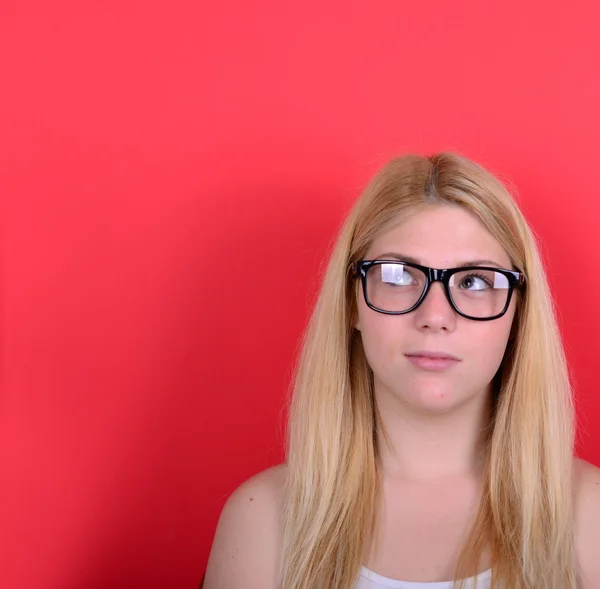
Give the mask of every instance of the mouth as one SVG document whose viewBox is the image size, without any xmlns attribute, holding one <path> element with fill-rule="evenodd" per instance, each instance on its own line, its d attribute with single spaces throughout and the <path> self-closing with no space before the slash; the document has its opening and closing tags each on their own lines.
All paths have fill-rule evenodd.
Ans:
<svg viewBox="0 0 600 589">
<path fill-rule="evenodd" d="M 450 354 L 444 352 L 432 351 L 417 351 L 405 354 L 408 357 L 420 357 L 434 359 L 448 359 L 458 361 L 460 361 L 460 359 Z"/>
<path fill-rule="evenodd" d="M 443 371 L 451 368 L 459 364 L 462 360 L 450 354 L 442 352 L 434 352 L 420 351 L 406 354 L 405 355 L 412 364 L 421 369 L 429 371 Z"/>
</svg>

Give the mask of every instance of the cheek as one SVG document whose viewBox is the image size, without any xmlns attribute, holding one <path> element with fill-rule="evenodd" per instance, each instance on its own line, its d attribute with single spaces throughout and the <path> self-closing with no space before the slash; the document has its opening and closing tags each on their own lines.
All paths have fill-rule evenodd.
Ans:
<svg viewBox="0 0 600 589">
<path fill-rule="evenodd" d="M 393 365 L 398 363 L 398 357 L 410 348 L 410 343 L 408 335 L 410 329 L 408 316 L 398 316 L 394 317 L 374 312 L 367 308 L 365 313 L 360 318 L 360 335 L 363 343 L 363 347 L 369 364 L 375 371 L 379 370 L 393 369 Z"/>
<path fill-rule="evenodd" d="M 468 364 L 472 370 L 482 376 L 491 380 L 500 366 L 505 352 L 510 332 L 511 322 L 500 319 L 497 324 L 490 322 L 489 325 L 479 325 L 473 326 L 480 329 L 473 329 L 470 334 L 465 346 L 464 351 L 465 359 L 468 360 Z"/>
</svg>

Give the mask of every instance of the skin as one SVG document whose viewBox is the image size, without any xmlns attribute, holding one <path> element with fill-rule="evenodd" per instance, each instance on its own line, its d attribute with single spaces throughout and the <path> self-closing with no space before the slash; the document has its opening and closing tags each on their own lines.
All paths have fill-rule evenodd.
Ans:
<svg viewBox="0 0 600 589">
<path fill-rule="evenodd" d="M 361 292 L 358 302 L 358 319 L 355 327 L 360 330 L 367 359 L 374 373 L 375 394 L 386 430 L 391 438 L 391 449 L 382 444 L 384 473 L 412 479 L 439 478 L 443 476 L 470 473 L 478 466 L 479 444 L 478 433 L 489 420 L 490 384 L 501 363 L 507 344 L 515 312 L 515 296 L 504 316 L 492 321 L 474 321 L 458 315 L 450 306 L 441 283 L 435 282 L 419 308 L 410 313 L 396 316 L 378 313 L 367 307 Z M 469 261 L 490 260 L 488 266 L 513 269 L 507 253 L 474 217 L 458 207 L 444 206 L 426 209 L 411 216 L 387 230 L 371 244 L 364 259 L 379 259 L 384 252 L 397 252 L 417 258 L 420 263 L 436 268 L 452 268 Z M 445 372 L 430 372 L 414 366 L 404 354 L 419 350 L 442 351 L 460 358 L 460 362 Z"/>
<path fill-rule="evenodd" d="M 383 478 L 381 534 L 365 551 L 363 563 L 369 568 L 391 578 L 427 582 L 451 579 L 458 552 L 479 499 L 482 457 L 482 429 L 490 420 L 491 381 L 502 361 L 515 312 L 515 299 L 502 319 L 480 322 L 460 317 L 449 305 L 440 283 L 435 283 L 419 308 L 403 316 L 382 315 L 368 308 L 361 294 L 358 300 L 358 317 L 354 328 L 360 331 L 367 358 L 374 372 L 375 394 L 390 445 L 380 439 Z M 279 586 L 277 570 L 281 554 L 281 532 L 278 521 L 285 470 L 284 464 L 264 470 L 236 488 L 221 513 L 209 559 L 204 589 L 275 589 Z M 422 210 L 390 227 L 373 242 L 364 259 L 374 259 L 384 252 L 397 252 L 417 258 L 425 265 L 440 268 L 456 267 L 462 262 L 479 259 L 494 260 L 500 268 L 512 269 L 507 253 L 475 218 L 460 208 L 445 205 Z M 600 469 L 577 458 L 574 467 L 576 553 L 580 576 L 580 589 L 600 589 Z M 404 354 L 418 350 L 445 351 L 462 360 L 445 372 L 430 372 L 415 367 Z M 485 553 L 479 570 L 490 567 L 490 554 Z"/>
</svg>

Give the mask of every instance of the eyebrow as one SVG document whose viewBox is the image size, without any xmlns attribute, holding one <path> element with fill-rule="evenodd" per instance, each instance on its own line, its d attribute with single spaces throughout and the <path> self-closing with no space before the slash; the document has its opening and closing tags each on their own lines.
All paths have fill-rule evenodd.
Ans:
<svg viewBox="0 0 600 589">
<path fill-rule="evenodd" d="M 383 259 L 393 258 L 402 261 L 419 265 L 424 265 L 419 259 L 415 257 L 392 252 L 386 252 L 372 259 L 382 260 Z M 504 266 L 496 261 L 487 259 L 480 259 L 476 260 L 472 260 L 463 262 L 454 267 L 463 267 L 485 265 L 491 265 L 498 268 L 502 268 Z"/>
</svg>

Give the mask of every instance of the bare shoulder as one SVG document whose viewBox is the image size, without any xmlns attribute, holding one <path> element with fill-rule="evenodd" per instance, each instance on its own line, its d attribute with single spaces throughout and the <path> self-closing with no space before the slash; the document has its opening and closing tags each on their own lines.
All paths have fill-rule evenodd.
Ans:
<svg viewBox="0 0 600 589">
<path fill-rule="evenodd" d="M 599 589 L 600 583 L 600 469 L 586 461 L 576 458 L 574 464 L 574 498 L 575 540 L 576 552 L 580 576 L 581 589 Z"/>
<path fill-rule="evenodd" d="M 204 589 L 274 589 L 279 585 L 278 573 L 281 543 L 280 513 L 282 502 L 282 495 L 285 479 L 285 464 L 280 464 L 260 472 L 244 482 L 229 497 L 221 513 L 209 557 L 205 580 Z"/>
</svg>

